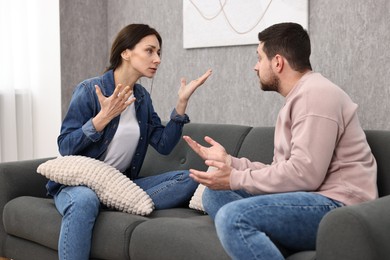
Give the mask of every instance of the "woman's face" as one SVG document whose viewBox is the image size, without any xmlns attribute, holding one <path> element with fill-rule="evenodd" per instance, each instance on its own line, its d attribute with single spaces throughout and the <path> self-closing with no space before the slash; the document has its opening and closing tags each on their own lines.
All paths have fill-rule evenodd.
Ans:
<svg viewBox="0 0 390 260">
<path fill-rule="evenodd" d="M 161 62 L 160 55 L 160 45 L 158 40 L 155 35 L 148 35 L 141 40 L 132 50 L 125 50 L 130 52 L 128 54 L 129 60 L 129 64 L 136 73 L 139 73 L 139 77 L 146 76 L 144 77 L 152 78 L 157 71 L 158 67 Z"/>
</svg>

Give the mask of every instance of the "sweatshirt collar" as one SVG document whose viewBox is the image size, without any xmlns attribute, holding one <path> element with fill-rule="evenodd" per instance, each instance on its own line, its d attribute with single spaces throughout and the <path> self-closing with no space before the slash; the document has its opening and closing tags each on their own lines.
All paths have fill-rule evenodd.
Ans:
<svg viewBox="0 0 390 260">
<path fill-rule="evenodd" d="M 308 71 L 301 77 L 290 91 L 286 97 L 285 98 L 286 102 L 291 96 L 293 96 L 296 91 L 298 91 L 298 90 L 303 83 L 315 72 L 311 71 Z"/>
</svg>

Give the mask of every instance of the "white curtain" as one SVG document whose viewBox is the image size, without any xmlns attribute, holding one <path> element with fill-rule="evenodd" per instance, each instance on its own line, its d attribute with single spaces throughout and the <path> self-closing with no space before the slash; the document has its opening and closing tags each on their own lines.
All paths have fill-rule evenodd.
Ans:
<svg viewBox="0 0 390 260">
<path fill-rule="evenodd" d="M 42 73 L 52 73 L 41 67 L 39 60 L 41 60 L 42 46 L 46 38 L 42 36 L 47 29 L 41 20 L 45 12 L 51 12 L 47 8 L 54 5 L 48 5 L 48 1 L 54 0 L 0 0 L 0 103 L 0 162 L 31 159 L 37 156 L 36 152 L 37 148 L 36 142 L 37 126 L 33 123 L 40 120 L 35 120 L 37 111 L 35 103 L 39 103 L 41 99 L 33 97 L 35 95 L 40 97 L 39 86 L 43 85 L 42 78 Z M 59 13 L 59 9 L 54 11 Z M 48 107 L 46 109 L 50 110 L 52 108 Z"/>
</svg>

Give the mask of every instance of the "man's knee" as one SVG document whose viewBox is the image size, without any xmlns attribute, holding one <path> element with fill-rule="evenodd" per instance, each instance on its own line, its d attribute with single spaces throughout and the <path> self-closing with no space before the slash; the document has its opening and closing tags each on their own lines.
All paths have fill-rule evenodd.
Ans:
<svg viewBox="0 0 390 260">
<path fill-rule="evenodd" d="M 239 221 L 241 217 L 241 213 L 237 211 L 237 208 L 232 204 L 236 204 L 234 203 L 228 203 L 220 208 L 217 212 L 214 219 L 216 230 L 221 241 L 229 240 L 231 236 L 236 233 L 237 228 L 241 225 Z"/>
</svg>

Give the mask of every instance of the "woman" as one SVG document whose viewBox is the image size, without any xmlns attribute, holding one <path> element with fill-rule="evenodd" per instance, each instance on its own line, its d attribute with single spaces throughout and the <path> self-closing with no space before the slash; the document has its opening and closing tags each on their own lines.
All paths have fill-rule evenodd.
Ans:
<svg viewBox="0 0 390 260">
<path fill-rule="evenodd" d="M 181 86 L 178 92 L 178 101 L 169 121 L 166 126 L 162 125 L 159 117 L 154 110 L 150 96 L 146 89 L 135 83 L 142 77 L 152 78 L 155 74 L 161 61 L 160 56 L 162 40 L 157 31 L 147 25 L 139 24 L 131 24 L 122 29 L 118 34 L 112 45 L 110 59 L 110 66 L 102 76 L 89 79 L 82 82 L 75 88 L 68 111 L 64 119 L 58 139 L 59 150 L 62 155 L 83 155 L 101 160 L 113 166 L 126 175 L 149 194 L 153 201 L 156 209 L 160 209 L 176 207 L 188 202 L 198 185 L 189 176 L 188 171 L 177 171 L 139 179 L 138 175 L 144 159 L 149 144 L 162 154 L 169 154 L 181 137 L 183 125 L 190 121 L 185 112 L 189 98 L 199 86 L 203 84 L 211 74 L 211 70 L 187 85 L 185 79 L 181 79 Z M 60 259 L 89 259 L 93 226 L 99 213 L 100 205 L 98 197 L 90 188 L 83 186 L 66 186 L 50 181 L 47 185 L 48 193 L 54 197 L 55 205 L 62 216 L 62 220 L 58 251 Z"/>
</svg>

